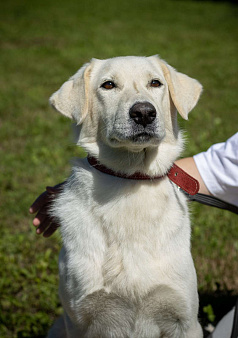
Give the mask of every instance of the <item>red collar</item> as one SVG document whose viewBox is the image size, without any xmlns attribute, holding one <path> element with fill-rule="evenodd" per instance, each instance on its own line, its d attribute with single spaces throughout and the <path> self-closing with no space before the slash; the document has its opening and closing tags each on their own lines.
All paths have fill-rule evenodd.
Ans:
<svg viewBox="0 0 238 338">
<path fill-rule="evenodd" d="M 167 174 L 168 178 L 186 192 L 190 195 L 195 195 L 199 190 L 199 182 L 175 164 L 173 164 L 173 165 L 170 169 Z M 144 174 L 138 172 L 131 175 L 121 174 L 123 173 L 116 172 L 99 163 L 96 158 L 87 156 L 88 161 L 91 166 L 92 166 L 96 169 L 104 173 L 114 176 L 126 179 L 139 180 L 149 180 L 160 179 L 167 175 L 162 176 L 151 176 Z"/>
</svg>

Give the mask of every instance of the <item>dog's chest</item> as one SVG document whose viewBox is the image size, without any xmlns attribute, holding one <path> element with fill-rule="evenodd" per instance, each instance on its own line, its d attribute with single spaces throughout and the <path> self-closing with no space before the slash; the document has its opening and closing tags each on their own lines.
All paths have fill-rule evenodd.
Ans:
<svg viewBox="0 0 238 338">
<path fill-rule="evenodd" d="M 133 289 L 134 296 L 141 293 L 141 289 L 145 291 L 160 281 L 164 282 L 167 277 L 168 267 L 177 255 L 180 249 L 177 244 L 182 235 L 184 243 L 188 244 L 189 232 L 183 230 L 183 218 L 186 219 L 185 211 L 178 204 L 174 194 L 172 186 L 166 179 L 164 182 L 131 183 L 119 193 L 113 194 L 113 190 L 103 192 L 112 197 L 103 204 L 95 204 L 93 211 L 94 215 L 103 231 L 105 242 L 105 249 L 102 267 L 102 273 L 105 286 L 120 293 L 130 294 Z"/>
<path fill-rule="evenodd" d="M 87 188 L 85 188 L 86 179 L 81 178 L 82 185 L 76 196 L 66 193 L 59 206 L 63 223 L 67 220 L 67 224 L 62 226 L 62 234 L 68 257 L 73 256 L 74 266 L 80 266 L 81 271 L 75 272 L 77 280 L 84 286 L 84 290 L 93 290 L 98 287 L 104 287 L 127 296 L 135 295 L 145 292 L 158 283 L 165 283 L 177 271 L 169 271 L 168 267 L 181 265 L 181 252 L 189 250 L 189 224 L 186 209 L 178 202 L 174 189 L 168 179 L 154 182 L 133 182 L 122 179 L 115 180 L 108 178 L 104 181 L 95 179 L 87 181 Z"/>
</svg>

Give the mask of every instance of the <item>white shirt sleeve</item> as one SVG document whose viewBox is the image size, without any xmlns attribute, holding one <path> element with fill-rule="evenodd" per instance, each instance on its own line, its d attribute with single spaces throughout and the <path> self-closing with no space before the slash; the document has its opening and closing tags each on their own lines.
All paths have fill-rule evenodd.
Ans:
<svg viewBox="0 0 238 338">
<path fill-rule="evenodd" d="M 226 142 L 213 145 L 205 152 L 200 153 L 194 156 L 195 163 L 204 182 L 207 188 L 211 194 L 220 199 L 227 202 L 238 206 L 238 132 L 226 141 Z"/>
</svg>

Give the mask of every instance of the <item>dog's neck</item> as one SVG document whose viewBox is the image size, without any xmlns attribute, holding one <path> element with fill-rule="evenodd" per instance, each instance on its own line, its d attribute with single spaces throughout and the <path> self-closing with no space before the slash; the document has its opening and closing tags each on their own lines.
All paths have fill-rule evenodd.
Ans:
<svg viewBox="0 0 238 338">
<path fill-rule="evenodd" d="M 82 146 L 88 154 L 89 162 L 96 169 L 111 175 L 123 178 L 142 180 L 162 179 L 166 176 L 185 191 L 192 195 L 197 193 L 199 189 L 199 183 L 193 178 L 178 167 L 174 163 L 180 154 L 183 148 L 183 139 L 181 134 L 179 133 L 176 138 L 170 139 L 164 139 L 158 146 L 154 147 L 152 146 L 137 152 L 133 152 L 125 148 L 114 148 L 102 142 L 89 142 L 89 139 L 85 139 L 86 142 L 80 141 L 78 144 Z"/>
<path fill-rule="evenodd" d="M 135 172 L 135 173 L 130 175 L 121 173 L 113 170 L 100 163 L 95 157 L 92 157 L 88 156 L 87 158 L 90 165 L 96 169 L 100 171 L 109 175 L 121 178 L 136 180 L 145 180 L 160 179 L 164 177 L 165 176 L 153 176 L 153 177 L 142 173 L 140 172 Z"/>
<path fill-rule="evenodd" d="M 116 172 L 127 175 L 131 175 L 137 172 L 150 176 L 164 176 L 172 166 L 174 162 L 179 156 L 183 148 L 183 140 L 180 134 L 176 140 L 164 140 L 157 146 L 153 146 L 143 149 L 140 151 L 136 152 L 126 148 L 115 148 L 101 142 L 100 143 L 92 142 L 78 142 L 83 147 L 90 157 L 94 157 L 99 162 L 108 168 Z"/>
</svg>

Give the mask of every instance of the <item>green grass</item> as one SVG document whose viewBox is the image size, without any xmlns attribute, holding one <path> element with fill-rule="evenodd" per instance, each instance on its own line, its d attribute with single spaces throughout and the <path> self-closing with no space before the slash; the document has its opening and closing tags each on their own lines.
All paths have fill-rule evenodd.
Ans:
<svg viewBox="0 0 238 338">
<path fill-rule="evenodd" d="M 27 210 L 35 198 L 48 185 L 53 185 L 67 178 L 70 168 L 69 159 L 82 153 L 73 143 L 69 121 L 48 107 L 48 97 L 85 62 L 93 57 L 104 58 L 120 55 L 159 55 L 180 71 L 198 79 L 205 86 L 202 99 L 192 113 L 188 122 L 180 121 L 181 127 L 186 130 L 187 140 L 186 156 L 205 150 L 213 143 L 223 141 L 237 131 L 238 120 L 237 45 L 238 28 L 237 23 L 237 7 L 228 2 L 139 0 L 103 1 L 91 0 L 45 1 L 9 0 L 1 3 L 0 20 L 1 51 L 0 56 L 0 184 L 1 188 L 0 203 L 1 232 L 0 245 L 0 337 L 40 337 L 45 335 L 50 325 L 61 311 L 57 293 L 58 276 L 57 263 L 60 241 L 58 233 L 49 239 L 36 236 Z M 193 254 L 197 270 L 200 290 L 204 294 L 216 290 L 218 282 L 221 290 L 238 294 L 237 262 L 238 244 L 236 215 L 200 205 L 193 205 L 193 229 L 192 238 Z"/>
</svg>

